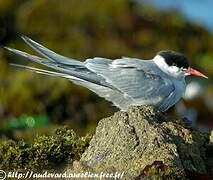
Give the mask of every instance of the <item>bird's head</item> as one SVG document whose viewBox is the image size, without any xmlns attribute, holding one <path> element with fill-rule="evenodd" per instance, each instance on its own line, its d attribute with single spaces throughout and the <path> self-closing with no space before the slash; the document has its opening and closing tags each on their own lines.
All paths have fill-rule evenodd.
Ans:
<svg viewBox="0 0 213 180">
<path fill-rule="evenodd" d="M 203 74 L 197 70 L 196 70 L 191 67 L 190 66 L 186 57 L 182 54 L 174 51 L 169 50 L 165 50 L 157 53 L 153 60 L 155 60 L 154 61 L 160 69 L 169 75 L 175 78 L 179 79 L 184 78 L 187 76 L 197 76 L 205 78 L 209 78 Z"/>
</svg>

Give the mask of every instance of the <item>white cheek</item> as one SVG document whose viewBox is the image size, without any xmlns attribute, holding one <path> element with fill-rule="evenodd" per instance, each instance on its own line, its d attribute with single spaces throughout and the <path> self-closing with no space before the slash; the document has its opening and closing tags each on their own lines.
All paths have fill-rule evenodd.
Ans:
<svg viewBox="0 0 213 180">
<path fill-rule="evenodd" d="M 177 78 L 181 78 L 185 76 L 184 75 L 183 71 L 179 68 L 175 66 L 171 66 L 170 68 L 169 66 L 169 73 L 173 76 Z"/>
<path fill-rule="evenodd" d="M 171 73 L 175 73 L 173 74 L 179 73 L 180 70 L 181 69 L 175 66 L 171 66 L 170 68 L 169 66 L 169 72 Z"/>
</svg>

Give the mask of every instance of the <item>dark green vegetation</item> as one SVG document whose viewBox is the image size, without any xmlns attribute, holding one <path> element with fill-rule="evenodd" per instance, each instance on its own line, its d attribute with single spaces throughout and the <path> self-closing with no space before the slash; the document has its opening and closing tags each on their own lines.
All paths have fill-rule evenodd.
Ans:
<svg viewBox="0 0 213 180">
<path fill-rule="evenodd" d="M 68 165 L 66 164 L 71 164 L 75 160 L 79 160 L 87 145 L 88 147 L 91 136 L 88 135 L 82 138 L 76 135 L 73 131 L 66 128 L 61 128 L 56 130 L 54 135 L 50 136 L 42 135 L 35 138 L 32 144 L 28 144 L 22 140 L 18 141 L 8 140 L 4 140 L 0 142 L 0 169 L 9 170 L 53 170 L 58 169 L 56 170 L 62 169 Z"/>
</svg>

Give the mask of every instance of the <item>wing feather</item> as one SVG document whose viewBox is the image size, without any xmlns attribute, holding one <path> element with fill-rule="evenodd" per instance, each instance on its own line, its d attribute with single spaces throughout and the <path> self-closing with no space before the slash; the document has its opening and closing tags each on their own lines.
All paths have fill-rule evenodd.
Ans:
<svg viewBox="0 0 213 180">
<path fill-rule="evenodd" d="M 112 62 L 108 61 L 108 63 L 102 63 L 102 60 L 98 61 L 97 58 L 94 62 L 91 60 L 86 62 L 86 67 L 92 71 L 105 78 L 107 82 L 121 91 L 126 95 L 133 99 L 137 102 L 149 102 L 150 100 L 158 102 L 162 101 L 163 98 L 167 97 L 170 93 L 174 91 L 174 87 L 171 81 L 163 78 L 156 74 L 155 70 L 157 71 L 155 64 L 151 63 L 147 61 L 139 61 L 134 59 L 132 60 L 116 60 Z"/>
</svg>

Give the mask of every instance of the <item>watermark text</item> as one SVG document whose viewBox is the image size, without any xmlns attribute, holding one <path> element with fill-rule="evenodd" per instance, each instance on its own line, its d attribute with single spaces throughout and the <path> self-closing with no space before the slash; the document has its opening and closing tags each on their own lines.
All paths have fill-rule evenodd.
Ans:
<svg viewBox="0 0 213 180">
<path fill-rule="evenodd" d="M 75 173 L 77 172 L 63 172 L 59 173 L 55 172 L 49 172 L 47 171 L 40 173 L 32 171 L 21 172 L 19 171 L 10 171 L 6 172 L 2 170 L 0 170 L 0 180 L 9 179 L 9 178 L 22 179 L 40 179 L 38 178 L 46 179 L 44 178 L 51 179 L 55 178 L 66 179 L 80 178 L 83 179 L 85 178 L 90 179 L 108 179 L 106 178 L 113 179 L 122 179 L 124 175 L 124 172 L 102 172 L 98 173 L 88 172 L 90 171 Z"/>
</svg>

